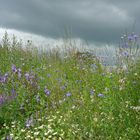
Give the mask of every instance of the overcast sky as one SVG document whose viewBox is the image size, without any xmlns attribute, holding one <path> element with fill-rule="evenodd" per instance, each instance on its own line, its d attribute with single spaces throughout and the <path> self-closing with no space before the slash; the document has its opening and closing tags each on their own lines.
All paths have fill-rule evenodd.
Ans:
<svg viewBox="0 0 140 140">
<path fill-rule="evenodd" d="M 140 0 L 0 0 L 0 27 L 12 29 L 44 36 L 44 37 L 56 39 L 61 38 L 64 34 L 65 29 L 72 29 L 72 38 L 80 38 L 89 42 L 98 43 L 116 43 L 119 39 L 120 35 L 126 30 L 130 32 L 134 30 L 136 33 L 140 33 Z"/>
</svg>

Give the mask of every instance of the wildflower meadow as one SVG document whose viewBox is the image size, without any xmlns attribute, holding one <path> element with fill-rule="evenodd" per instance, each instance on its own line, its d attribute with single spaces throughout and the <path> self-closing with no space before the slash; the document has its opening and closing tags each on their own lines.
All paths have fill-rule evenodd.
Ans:
<svg viewBox="0 0 140 140">
<path fill-rule="evenodd" d="M 65 44 L 63 52 L 58 49 L 46 51 L 39 49 L 28 42 L 25 47 L 14 35 L 12 40 L 10 40 L 7 33 L 5 33 L 0 44 L 0 139 L 3 140 L 139 140 L 140 138 L 140 61 L 139 36 L 133 33 L 123 35 L 120 39 L 120 43 L 116 49 L 116 59 L 114 66 L 104 65 L 98 56 L 94 54 L 94 50 L 89 50 L 79 51 L 71 44 Z"/>
</svg>

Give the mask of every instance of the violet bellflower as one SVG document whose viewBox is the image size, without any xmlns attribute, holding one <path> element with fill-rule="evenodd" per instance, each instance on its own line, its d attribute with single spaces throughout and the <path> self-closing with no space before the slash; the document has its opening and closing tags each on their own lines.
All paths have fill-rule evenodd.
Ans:
<svg viewBox="0 0 140 140">
<path fill-rule="evenodd" d="M 4 76 L 0 76 L 0 83 L 5 83 L 7 81 L 8 77 L 8 73 L 5 73 Z"/>
<path fill-rule="evenodd" d="M 100 93 L 99 92 L 98 97 L 104 97 L 104 94 Z"/>
<path fill-rule="evenodd" d="M 50 91 L 46 88 L 44 91 L 47 96 L 50 95 Z"/>
<path fill-rule="evenodd" d="M 25 77 L 27 81 L 30 81 L 30 74 L 29 73 L 25 73 Z"/>
<path fill-rule="evenodd" d="M 131 41 L 138 41 L 136 40 L 140 37 L 139 36 L 133 33 L 134 34 L 128 35 L 128 40 Z"/>
<path fill-rule="evenodd" d="M 65 95 L 68 97 L 72 96 L 71 95 L 71 93 L 69 92 Z"/>
<path fill-rule="evenodd" d="M 13 73 L 16 73 L 17 71 L 17 69 L 15 65 L 13 63 L 12 68 Z"/>
</svg>

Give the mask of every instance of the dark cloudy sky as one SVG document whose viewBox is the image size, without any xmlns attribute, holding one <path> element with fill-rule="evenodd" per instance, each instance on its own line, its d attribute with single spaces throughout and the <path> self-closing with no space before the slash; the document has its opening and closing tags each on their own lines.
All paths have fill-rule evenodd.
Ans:
<svg viewBox="0 0 140 140">
<path fill-rule="evenodd" d="M 0 27 L 15 29 L 21 31 L 27 32 L 40 35 L 47 37 L 56 39 L 62 37 L 63 33 L 65 29 L 70 29 L 71 27 L 72 33 L 72 37 L 76 38 L 80 38 L 89 42 L 97 42 L 101 43 L 114 42 L 118 41 L 121 34 L 126 30 L 130 32 L 133 30 L 133 26 L 135 25 L 135 31 L 140 34 L 140 0 L 0 0 Z"/>
</svg>

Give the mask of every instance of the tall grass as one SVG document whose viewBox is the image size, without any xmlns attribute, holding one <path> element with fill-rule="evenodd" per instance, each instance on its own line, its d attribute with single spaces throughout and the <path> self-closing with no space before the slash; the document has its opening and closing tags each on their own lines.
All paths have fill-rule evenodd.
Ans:
<svg viewBox="0 0 140 140">
<path fill-rule="evenodd" d="M 126 56 L 123 52 L 130 48 L 125 48 L 121 47 L 119 51 L 118 60 L 119 60 L 116 69 L 103 66 L 98 57 L 91 52 L 87 51 L 81 52 L 73 47 L 73 49 L 68 48 L 65 54 L 62 56 L 58 49 L 48 52 L 39 50 L 28 44 L 26 48 L 14 38 L 12 42 L 9 41 L 7 33 L 5 34 L 1 45 L 0 46 L 0 124 L 0 139 L 17 140 L 31 139 L 42 140 L 50 139 L 57 140 L 57 139 L 72 140 L 138 140 L 140 136 L 140 77 L 140 60 L 138 59 L 132 63 L 131 57 Z M 126 69 L 123 68 L 124 64 L 127 66 Z"/>
</svg>

